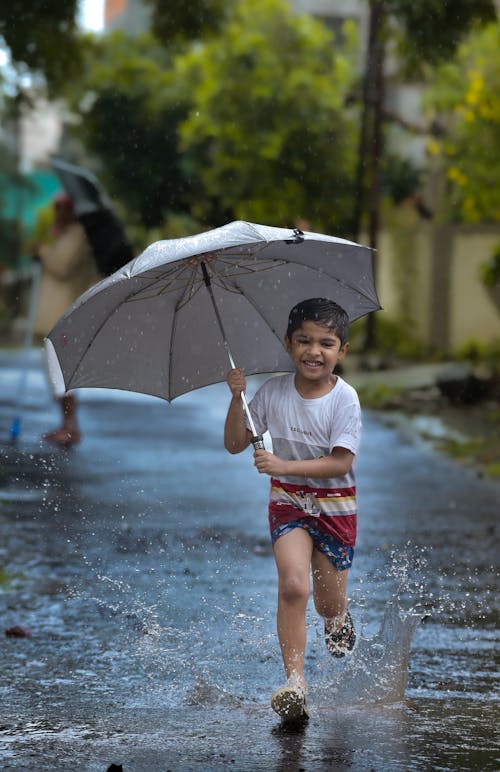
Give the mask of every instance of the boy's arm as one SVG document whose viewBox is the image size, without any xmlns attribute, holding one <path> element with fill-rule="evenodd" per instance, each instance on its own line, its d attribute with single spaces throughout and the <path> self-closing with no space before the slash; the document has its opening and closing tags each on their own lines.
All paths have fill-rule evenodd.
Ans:
<svg viewBox="0 0 500 772">
<path fill-rule="evenodd" d="M 292 460 L 286 461 L 279 458 L 270 452 L 262 450 L 257 450 L 254 455 L 256 468 L 259 472 L 273 476 L 297 476 L 307 478 L 325 479 L 338 477 L 342 477 L 350 471 L 354 458 L 354 454 L 345 448 L 335 447 L 330 455 L 311 460 Z"/>
<path fill-rule="evenodd" d="M 246 390 L 246 381 L 240 368 L 237 368 L 230 371 L 227 377 L 227 381 L 232 393 L 232 398 L 229 406 L 224 429 L 224 446 L 230 453 L 235 454 L 240 453 L 248 447 L 251 441 L 252 434 L 247 428 L 244 421 L 243 407 L 241 397 L 241 392 Z"/>
</svg>

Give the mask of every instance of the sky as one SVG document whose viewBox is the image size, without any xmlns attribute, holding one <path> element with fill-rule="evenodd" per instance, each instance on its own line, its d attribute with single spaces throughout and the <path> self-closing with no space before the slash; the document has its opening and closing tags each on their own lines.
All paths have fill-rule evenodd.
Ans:
<svg viewBox="0 0 500 772">
<path fill-rule="evenodd" d="M 82 17 L 82 24 L 86 30 L 101 30 L 103 25 L 104 0 L 83 0 Z"/>
</svg>

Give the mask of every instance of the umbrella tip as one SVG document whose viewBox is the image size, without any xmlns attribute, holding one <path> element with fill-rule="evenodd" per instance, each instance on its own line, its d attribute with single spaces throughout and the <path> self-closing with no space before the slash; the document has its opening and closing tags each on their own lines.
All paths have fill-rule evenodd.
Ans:
<svg viewBox="0 0 500 772">
<path fill-rule="evenodd" d="M 304 235 L 303 231 L 297 228 L 296 228 L 294 229 L 293 230 L 293 238 L 287 239 L 286 238 L 285 243 L 291 244 L 296 243 L 300 243 L 304 241 Z"/>
</svg>

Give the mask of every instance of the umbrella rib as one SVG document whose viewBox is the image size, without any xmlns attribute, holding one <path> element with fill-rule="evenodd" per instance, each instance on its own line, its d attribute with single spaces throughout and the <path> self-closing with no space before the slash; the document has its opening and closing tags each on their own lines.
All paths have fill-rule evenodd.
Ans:
<svg viewBox="0 0 500 772">
<path fill-rule="evenodd" d="M 242 288 L 235 284 L 237 290 L 249 303 L 252 307 L 263 320 L 268 327 L 280 342 L 282 345 L 283 341 L 280 335 L 266 318 L 258 306 L 254 302 L 252 298 L 247 294 L 246 294 Z"/>
<path fill-rule="evenodd" d="M 122 305 L 128 302 L 141 292 L 146 288 L 141 287 L 140 288 L 133 290 L 127 295 L 125 297 L 121 303 L 110 310 L 110 311 L 100 323 L 89 340 L 78 362 L 75 366 L 68 381 L 68 388 L 71 388 L 71 382 L 97 336 L 103 328 Z M 157 279 L 156 279 L 148 286 L 152 286 Z M 141 278 L 139 276 L 132 278 Z"/>
<path fill-rule="evenodd" d="M 151 277 L 151 281 L 152 282 L 136 291 L 135 295 L 143 294 L 138 298 L 132 294 L 126 298 L 124 302 L 133 302 L 137 300 L 147 299 L 149 297 L 154 297 L 159 295 L 166 294 L 167 291 L 176 289 L 172 287 L 173 283 L 180 280 L 185 272 L 189 270 L 189 266 L 183 265 L 181 266 L 176 266 L 174 271 L 167 272 L 162 272 L 157 275 L 152 275 L 148 271 L 148 275 Z M 168 279 L 173 273 L 173 278 L 171 282 L 160 287 L 158 291 L 148 296 L 145 293 L 152 289 L 163 280 Z M 136 278 L 140 278 L 142 274 L 138 274 Z"/>
<path fill-rule="evenodd" d="M 287 258 L 275 258 L 269 257 L 269 264 L 264 267 L 255 266 L 254 270 L 252 266 L 244 266 L 244 259 L 237 266 L 240 270 L 239 274 L 233 274 L 225 278 L 211 265 L 212 272 L 215 280 L 218 281 L 223 288 L 231 291 L 230 287 L 227 282 L 232 280 L 239 275 L 247 275 L 253 273 L 258 273 L 275 269 L 277 264 L 284 265 L 297 265 L 303 268 L 309 268 L 313 271 L 318 270 L 313 266 L 309 266 L 302 262 Z M 325 269 L 324 274 L 340 284 L 340 286 L 347 288 L 361 296 L 373 302 L 373 297 L 366 291 L 357 286 L 353 286 L 352 284 L 345 280 L 332 275 Z M 216 262 L 226 263 L 230 266 L 235 266 L 231 260 L 225 261 L 221 255 Z M 269 244 L 265 243 L 258 251 L 262 251 Z M 234 281 L 232 286 L 237 287 L 237 285 Z M 257 255 L 257 251 L 251 256 Z M 239 288 L 238 292 L 243 292 Z"/>
<path fill-rule="evenodd" d="M 312 270 L 318 270 L 313 266 L 306 266 L 303 262 L 297 261 L 292 258 L 275 258 L 269 257 L 269 260 L 272 264 L 263 269 L 263 268 L 256 267 L 255 271 L 249 266 L 247 270 L 243 270 L 246 267 L 240 263 L 238 267 L 242 269 L 244 274 L 262 272 L 265 270 L 272 270 L 276 265 L 276 263 L 298 265 L 301 267 L 308 267 Z M 353 285 L 346 281 L 333 276 L 326 271 L 323 271 L 327 276 L 337 281 L 343 286 L 348 288 L 369 300 L 374 300 L 369 294 L 358 287 Z M 273 242 L 262 242 L 258 249 L 251 253 L 250 257 L 253 258 L 269 246 Z M 222 255 L 217 258 L 217 262 L 226 262 L 230 265 L 234 264 L 231 260 L 225 261 Z M 229 250 L 223 254 L 230 256 L 233 254 Z M 220 279 L 220 274 L 214 271 L 215 276 Z M 289 246 L 293 249 L 293 243 Z M 243 259 L 249 256 L 244 256 Z"/>
<path fill-rule="evenodd" d="M 97 336 L 100 332 L 104 326 L 117 310 L 120 306 L 117 306 L 111 310 L 98 326 L 89 340 L 86 346 L 84 351 L 80 357 L 73 370 L 68 380 L 67 386 L 67 390 L 71 388 L 71 383 L 76 373 L 80 367 L 85 357 L 92 345 Z"/>
<path fill-rule="evenodd" d="M 228 282 L 240 276 L 245 276 L 252 273 L 258 273 L 273 270 L 278 263 L 282 266 L 287 265 L 299 266 L 301 269 L 306 268 L 314 272 L 318 271 L 314 266 L 310 266 L 299 261 L 289 260 L 281 258 L 275 260 L 269 258 L 272 264 L 254 271 L 250 270 L 241 272 L 225 278 L 212 268 L 214 277 L 217 283 L 224 289 L 230 292 L 235 292 L 242 294 L 246 297 L 246 291 L 235 282 L 232 282 L 232 286 Z M 372 302 L 373 298 L 369 293 L 364 291 L 363 289 L 329 273 L 327 270 L 323 270 L 324 275 L 329 279 L 338 283 L 340 287 L 348 289 Z M 245 267 L 240 265 L 240 268 Z"/>
<path fill-rule="evenodd" d="M 170 363 L 168 370 L 167 398 L 170 399 L 170 396 L 172 388 L 172 372 L 173 368 L 171 365 L 173 354 L 173 342 L 175 337 L 177 324 L 177 305 L 176 308 L 176 312 L 173 316 L 172 327 L 170 338 L 170 342 L 167 362 Z"/>
<path fill-rule="evenodd" d="M 180 298 L 177 300 L 173 317 L 172 330 L 170 338 L 170 343 L 168 355 L 168 361 L 171 363 L 174 349 L 174 342 L 177 326 L 177 312 L 200 290 L 202 279 L 200 279 L 199 284 L 200 285 L 193 293 L 192 290 L 198 277 L 198 272 L 193 270 L 190 278 Z M 168 367 L 168 397 L 170 397 L 172 386 L 172 379 L 173 367 Z"/>
<path fill-rule="evenodd" d="M 372 299 L 369 295 L 360 288 L 358 286 L 354 286 L 348 282 L 344 280 L 330 274 L 327 270 L 323 269 L 323 274 L 328 277 L 328 278 L 338 282 L 342 286 L 347 288 L 372 301 Z M 291 260 L 285 260 L 282 262 L 289 264 L 297 265 L 303 268 L 309 268 L 314 271 L 318 271 L 314 266 L 310 266 L 306 264 L 297 261 Z"/>
<path fill-rule="evenodd" d="M 351 284 L 343 279 L 341 279 L 327 272 L 327 270 L 323 269 L 322 273 L 327 277 L 339 283 L 340 286 L 348 289 L 372 301 L 373 301 L 373 298 L 359 287 Z M 307 268 L 314 272 L 318 272 L 315 266 L 311 266 L 299 261 L 281 259 L 282 265 L 289 265 L 298 266 L 301 268 Z"/>
</svg>

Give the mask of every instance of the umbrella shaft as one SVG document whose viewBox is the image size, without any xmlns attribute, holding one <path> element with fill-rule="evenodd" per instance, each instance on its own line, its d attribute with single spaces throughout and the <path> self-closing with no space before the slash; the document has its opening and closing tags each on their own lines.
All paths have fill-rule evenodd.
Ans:
<svg viewBox="0 0 500 772">
<path fill-rule="evenodd" d="M 227 352 L 230 364 L 233 369 L 235 369 L 236 365 L 230 348 L 227 339 L 224 328 L 215 299 L 212 288 L 210 277 L 207 270 L 205 262 L 201 261 L 200 265 L 202 270 L 205 285 L 209 293 L 216 317 L 223 339 L 223 344 Z M 253 436 L 256 437 L 257 433 L 248 405 L 244 392 L 242 391 L 240 395 L 245 413 L 249 423 Z"/>
</svg>

